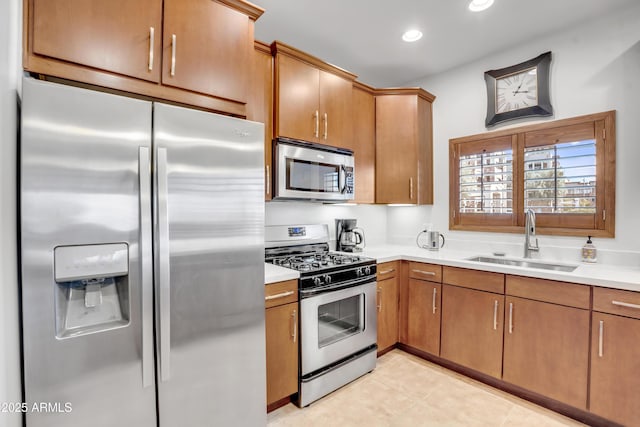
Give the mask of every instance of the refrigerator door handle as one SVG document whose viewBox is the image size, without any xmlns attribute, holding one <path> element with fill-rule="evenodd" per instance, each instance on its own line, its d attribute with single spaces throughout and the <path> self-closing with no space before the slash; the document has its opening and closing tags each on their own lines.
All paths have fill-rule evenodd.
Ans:
<svg viewBox="0 0 640 427">
<path fill-rule="evenodd" d="M 140 234 L 141 280 L 141 305 L 142 339 L 142 381 L 145 388 L 153 385 L 154 372 L 153 330 L 153 284 L 152 243 L 151 232 L 152 228 L 151 217 L 151 182 L 150 151 L 149 147 L 139 147 L 139 188 Z"/>
<path fill-rule="evenodd" d="M 157 260 L 158 264 L 159 312 L 159 317 L 160 329 L 159 333 L 160 349 L 159 355 L 160 373 L 161 381 L 168 381 L 170 378 L 170 280 L 169 245 L 168 204 L 167 197 L 168 193 L 167 160 L 167 152 L 166 148 L 157 148 L 157 194 L 158 256 Z"/>
</svg>

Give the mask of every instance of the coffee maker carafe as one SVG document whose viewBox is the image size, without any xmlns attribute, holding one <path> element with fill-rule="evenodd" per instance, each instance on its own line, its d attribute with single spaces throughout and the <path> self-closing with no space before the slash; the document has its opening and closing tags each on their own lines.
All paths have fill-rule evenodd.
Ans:
<svg viewBox="0 0 640 427">
<path fill-rule="evenodd" d="M 365 241 L 364 230 L 356 226 L 357 222 L 357 219 L 336 219 L 336 250 L 346 252 L 358 252 L 363 250 L 365 246 Z"/>
</svg>

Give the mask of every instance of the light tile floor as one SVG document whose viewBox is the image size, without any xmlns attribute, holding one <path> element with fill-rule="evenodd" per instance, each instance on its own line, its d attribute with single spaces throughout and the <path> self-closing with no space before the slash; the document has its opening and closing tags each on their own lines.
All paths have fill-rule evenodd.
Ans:
<svg viewBox="0 0 640 427">
<path fill-rule="evenodd" d="M 488 386 L 396 349 L 378 359 L 377 368 L 372 372 L 303 409 L 290 404 L 270 413 L 268 417 L 268 427 L 297 426 L 309 427 L 388 426 L 501 426 L 536 427 L 583 426 L 580 423 Z"/>
</svg>

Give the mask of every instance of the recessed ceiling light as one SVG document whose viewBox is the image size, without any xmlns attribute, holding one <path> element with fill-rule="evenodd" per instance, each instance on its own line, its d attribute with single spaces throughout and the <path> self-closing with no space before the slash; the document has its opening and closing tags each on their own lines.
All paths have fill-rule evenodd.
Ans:
<svg viewBox="0 0 640 427">
<path fill-rule="evenodd" d="M 402 39 L 406 42 L 413 42 L 419 40 L 423 35 L 421 31 L 413 29 L 414 30 L 409 30 L 407 31 L 403 34 Z"/>
<path fill-rule="evenodd" d="M 494 2 L 494 0 L 472 0 L 469 4 L 469 10 L 476 12 L 482 11 L 490 7 Z"/>
</svg>

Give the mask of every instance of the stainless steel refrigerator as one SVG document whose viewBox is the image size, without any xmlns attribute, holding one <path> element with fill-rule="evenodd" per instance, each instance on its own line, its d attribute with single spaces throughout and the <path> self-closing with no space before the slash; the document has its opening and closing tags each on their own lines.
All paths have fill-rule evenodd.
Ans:
<svg viewBox="0 0 640 427">
<path fill-rule="evenodd" d="M 257 426 L 266 424 L 264 294 L 263 125 L 240 119 L 27 78 L 23 79 L 20 162 L 21 279 L 23 328 L 24 386 L 27 427 L 126 426 Z"/>
</svg>

